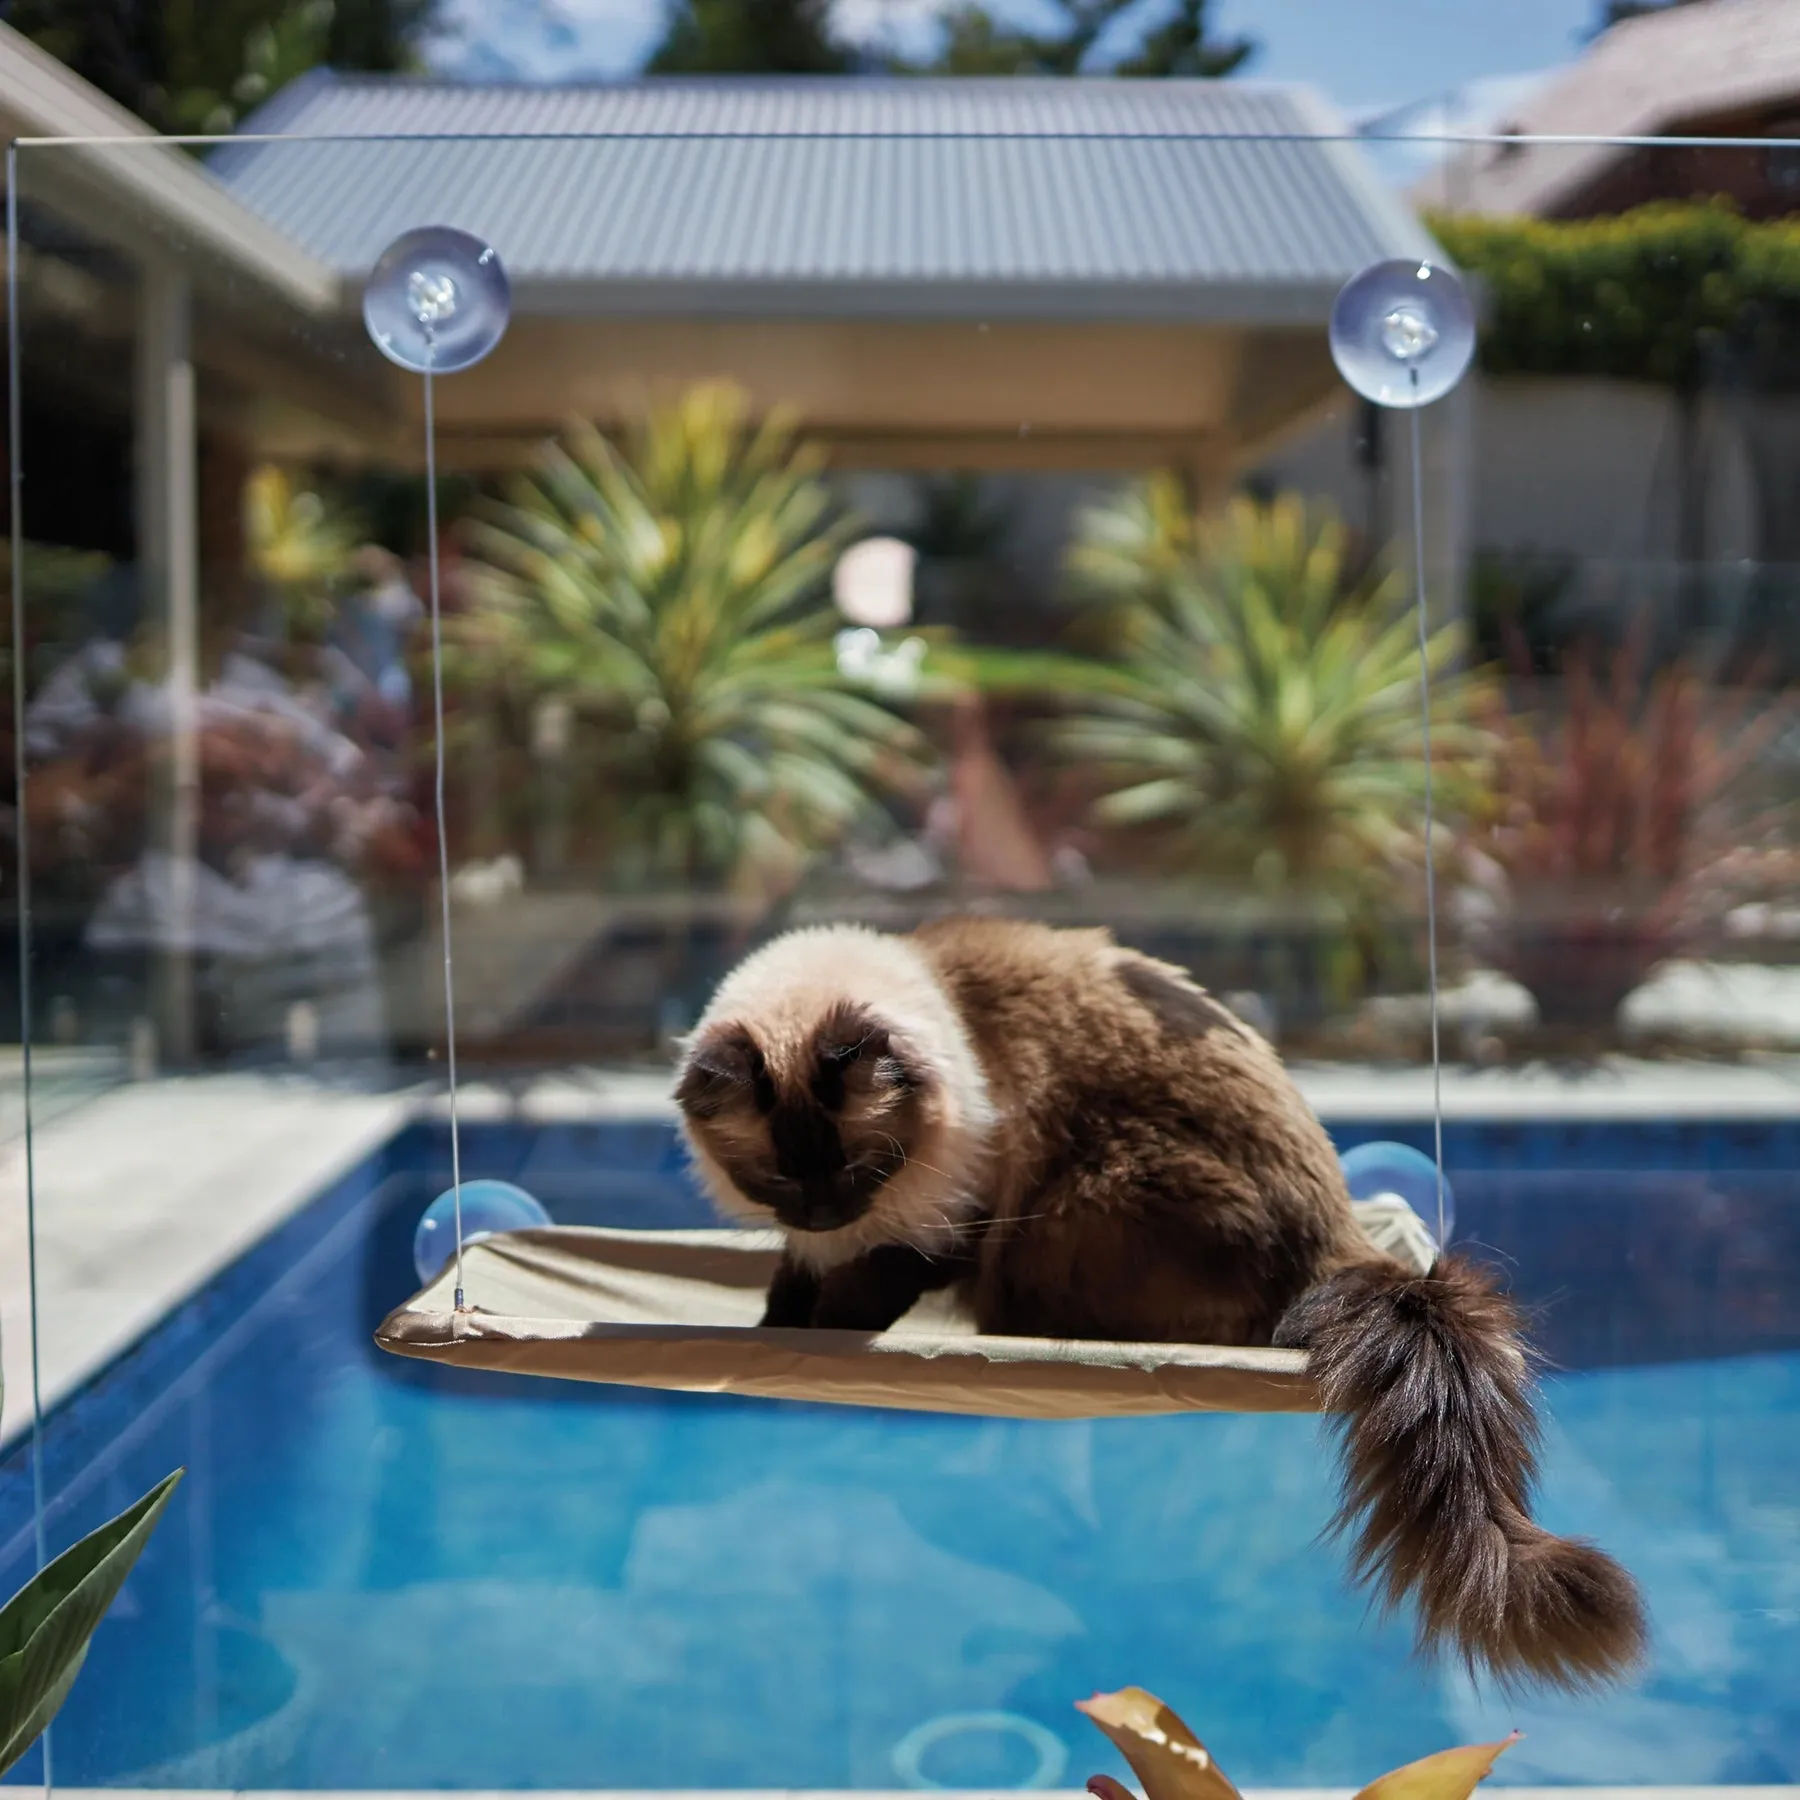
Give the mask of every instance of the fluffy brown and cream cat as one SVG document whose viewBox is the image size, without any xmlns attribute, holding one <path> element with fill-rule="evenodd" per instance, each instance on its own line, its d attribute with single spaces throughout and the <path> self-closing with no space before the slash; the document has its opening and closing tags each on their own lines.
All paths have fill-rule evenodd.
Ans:
<svg viewBox="0 0 1800 1800">
<path fill-rule="evenodd" d="M 1525 1350 L 1511 1306 L 1477 1267 L 1446 1256 L 1425 1276 L 1381 1255 L 1356 1225 L 1336 1153 L 1267 1042 L 1176 969 L 1119 947 L 1107 933 L 997 920 L 951 920 L 900 938 L 845 926 L 799 931 L 764 946 L 727 977 L 687 1043 L 676 1089 L 687 1138 L 703 1180 L 723 1209 L 786 1234 L 764 1324 L 884 1331 L 929 1291 L 956 1284 L 983 1332 L 1006 1335 L 1303 1347 L 1344 1439 L 1343 1523 L 1355 1530 L 1355 1566 L 1389 1602 L 1415 1598 L 1421 1639 L 1498 1673 L 1577 1686 L 1621 1674 L 1641 1657 L 1646 1628 L 1631 1577 L 1592 1545 L 1548 1534 L 1529 1515 L 1537 1432 Z"/>
</svg>

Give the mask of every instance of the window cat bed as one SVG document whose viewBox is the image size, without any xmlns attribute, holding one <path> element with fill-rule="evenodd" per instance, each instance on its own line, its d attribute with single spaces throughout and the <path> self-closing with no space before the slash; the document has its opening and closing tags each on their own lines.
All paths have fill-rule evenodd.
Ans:
<svg viewBox="0 0 1800 1800">
<path fill-rule="evenodd" d="M 375 1339 L 385 1351 L 457 1366 L 639 1387 L 1026 1419 L 1064 1419 L 1193 1411 L 1302 1412 L 1318 1410 L 1304 1352 L 1266 1349 L 1075 1342 L 977 1336 L 938 1295 L 929 1297 L 887 1333 L 757 1328 L 778 1248 L 766 1235 L 735 1231 L 643 1231 L 549 1228 L 492 1236 L 465 1247 L 466 1310 L 454 1310 L 454 1268 L 388 1317 Z"/>
<path fill-rule="evenodd" d="M 643 1231 L 550 1227 L 484 1237 L 464 1246 L 465 1311 L 455 1310 L 455 1265 L 385 1319 L 375 1341 L 391 1353 L 462 1367 L 638 1387 L 1025 1419 L 1143 1416 L 1191 1411 L 1312 1412 L 1319 1406 L 1303 1352 L 1260 1348 L 979 1337 L 946 1296 L 931 1295 L 884 1335 L 757 1327 L 778 1250 L 774 1236 L 740 1230 Z M 1405 1203 L 1388 1196 L 1356 1204 L 1359 1221 L 1375 1246 L 1423 1271 L 1434 1255 L 1430 1232 Z"/>
<path fill-rule="evenodd" d="M 375 1341 L 393 1354 L 473 1368 L 630 1386 L 1017 1418 L 1073 1418 L 1200 1411 L 1310 1412 L 1320 1404 L 1303 1352 L 1268 1348 L 1060 1341 L 979 1336 L 944 1294 L 929 1296 L 887 1333 L 762 1328 L 758 1323 L 779 1250 L 771 1238 L 735 1230 L 654 1232 L 544 1227 L 467 1237 L 456 1120 L 455 1020 L 447 848 L 439 831 L 440 866 L 456 1259 L 381 1325 Z M 505 274 L 492 248 L 456 229 L 429 228 L 403 235 L 380 259 L 365 291 L 365 323 L 382 354 L 423 378 L 439 809 L 442 813 L 443 746 L 433 379 L 481 360 L 505 331 L 510 303 Z M 1456 383 L 1472 351 L 1472 324 L 1454 279 L 1426 265 L 1388 264 L 1367 272 L 1341 294 L 1333 319 L 1333 352 L 1350 384 L 1378 403 L 1414 409 Z M 1391 1195 L 1358 1205 L 1364 1229 L 1376 1246 L 1423 1270 L 1432 1266 L 1436 1243 L 1412 1209 Z M 1436 1015 L 1435 926 L 1432 930 L 1433 1019 Z M 1441 1140 L 1436 1163 L 1442 1238 Z M 1431 881 L 1429 787 L 1426 871 Z"/>
</svg>

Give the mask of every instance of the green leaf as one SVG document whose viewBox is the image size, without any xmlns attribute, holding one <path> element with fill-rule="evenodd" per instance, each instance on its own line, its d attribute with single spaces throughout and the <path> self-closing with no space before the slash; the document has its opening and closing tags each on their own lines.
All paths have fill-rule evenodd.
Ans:
<svg viewBox="0 0 1800 1800">
<path fill-rule="evenodd" d="M 8 1769 L 25 1754 L 50 1723 L 65 1701 L 85 1663 L 88 1644 L 85 1639 L 79 1645 L 41 1699 L 16 1725 L 9 1719 L 4 1723 L 8 1733 L 0 1746 L 0 1774 Z"/>
<path fill-rule="evenodd" d="M 141 1554 L 184 1471 L 177 1470 L 131 1507 L 56 1558 L 0 1610 L 0 1774 L 17 1762 L 53 1717 L 75 1680 L 94 1632 Z"/>
<path fill-rule="evenodd" d="M 1716 334 L 1738 351 L 1756 355 L 1759 381 L 1780 384 L 1794 375 L 1793 324 L 1800 315 L 1800 232 L 1791 218 L 1747 220 L 1726 200 L 1655 202 L 1599 219 L 1549 220 L 1457 214 L 1432 217 L 1432 228 L 1458 265 L 1482 279 L 1491 311 L 1480 337 L 1481 365 L 1493 374 L 1597 375 L 1691 385 L 1704 375 L 1705 344 Z"/>
</svg>

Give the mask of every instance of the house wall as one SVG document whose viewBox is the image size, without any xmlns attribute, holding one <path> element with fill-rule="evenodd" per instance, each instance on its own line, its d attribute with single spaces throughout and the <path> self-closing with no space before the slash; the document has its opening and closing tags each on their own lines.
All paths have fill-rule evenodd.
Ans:
<svg viewBox="0 0 1800 1800">
<path fill-rule="evenodd" d="M 747 388 L 759 406 L 792 405 L 845 467 L 1081 470 L 1176 466 L 1206 486 L 1217 484 L 1244 452 L 1248 434 L 1264 435 L 1328 393 L 1332 380 L 1321 334 L 1280 334 L 1281 402 L 1271 417 L 1252 411 L 1274 384 L 1245 389 L 1245 337 L 1233 330 L 1165 325 L 764 320 L 549 320 L 519 319 L 491 359 L 439 387 L 438 418 L 447 454 L 466 466 L 507 459 L 575 414 L 611 426 L 636 415 L 646 403 L 708 376 L 729 377 Z M 417 384 L 394 383 L 393 404 L 416 411 Z"/>
<path fill-rule="evenodd" d="M 1481 383 L 1476 392 L 1476 476 L 1473 515 L 1474 542 L 1485 548 L 1536 550 L 1627 560 L 1675 560 L 1682 552 L 1680 517 L 1681 421 L 1670 392 L 1645 384 L 1590 379 L 1521 378 Z M 1695 449 L 1704 498 L 1699 549 L 1706 560 L 1741 560 L 1759 552 L 1756 510 L 1740 422 L 1725 405 L 1710 399 L 1699 408 Z"/>
<path fill-rule="evenodd" d="M 1467 383 L 1467 541 L 1476 548 L 1623 560 L 1673 560 L 1678 553 L 1678 417 L 1668 392 L 1643 384 L 1592 379 L 1512 378 Z M 1697 447 L 1705 485 L 1703 549 L 1708 560 L 1737 560 L 1766 554 L 1748 433 L 1773 435 L 1780 409 L 1710 400 L 1701 406 Z M 1372 478 L 1356 461 L 1357 413 L 1347 401 L 1331 409 L 1301 441 L 1258 466 L 1263 479 L 1330 497 L 1360 527 L 1373 517 L 1377 536 L 1396 531 L 1391 482 L 1382 481 L 1371 511 Z M 1398 414 L 1386 423 L 1387 467 L 1404 473 Z"/>
<path fill-rule="evenodd" d="M 1568 378 L 1509 378 L 1465 383 L 1466 450 L 1462 459 L 1442 458 L 1437 478 L 1427 466 L 1427 526 L 1443 534 L 1434 497 L 1458 465 L 1466 491 L 1466 524 L 1454 567 L 1446 567 L 1447 542 L 1430 556 L 1433 592 L 1447 579 L 1469 591 L 1476 557 L 1537 567 L 1555 585 L 1564 628 L 1642 615 L 1661 620 L 1671 643 L 1705 641 L 1722 653 L 1800 655 L 1788 594 L 1800 587 L 1800 420 L 1786 397 L 1715 395 L 1703 397 L 1684 453 L 1680 415 L 1672 394 L 1647 384 Z M 1359 415 L 1345 403 L 1256 471 L 1260 482 L 1327 497 L 1357 526 L 1405 551 L 1405 453 L 1400 416 L 1384 418 L 1386 471 L 1377 480 L 1356 460 Z M 1683 525 L 1682 475 L 1685 454 L 1697 500 Z"/>
</svg>

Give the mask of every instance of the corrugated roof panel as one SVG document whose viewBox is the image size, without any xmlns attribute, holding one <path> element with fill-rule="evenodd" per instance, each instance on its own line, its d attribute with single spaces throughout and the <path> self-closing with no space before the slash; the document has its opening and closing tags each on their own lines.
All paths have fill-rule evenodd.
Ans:
<svg viewBox="0 0 1800 1800">
<path fill-rule="evenodd" d="M 366 77 L 298 82 L 246 127 L 312 141 L 230 145 L 213 165 L 241 200 L 346 276 L 359 276 L 399 231 L 426 221 L 459 225 L 495 242 L 521 290 L 562 285 L 820 288 L 971 286 L 982 291 L 1070 284 L 1088 298 L 1145 283 L 1200 290 L 1231 284 L 1318 294 L 1377 256 L 1420 253 L 1428 243 L 1345 151 L 1307 136 L 1317 105 L 1287 89 L 1191 81 L 678 81 L 558 88 L 465 85 Z"/>
<path fill-rule="evenodd" d="M 419 81 L 355 75 L 308 81 L 288 90 L 247 124 L 247 131 L 367 132 L 698 133 L 722 131 L 753 135 L 868 135 L 881 132 L 1000 135 L 1022 131 L 1110 136 L 1126 131 L 1280 131 L 1297 129 L 1291 91 L 1257 84 L 1079 79 L 903 80 L 739 78 L 535 86 Z"/>
</svg>

